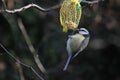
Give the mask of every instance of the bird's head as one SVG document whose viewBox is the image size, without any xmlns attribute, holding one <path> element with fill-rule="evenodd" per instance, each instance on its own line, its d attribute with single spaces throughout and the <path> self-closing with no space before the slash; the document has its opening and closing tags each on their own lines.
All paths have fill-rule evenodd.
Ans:
<svg viewBox="0 0 120 80">
<path fill-rule="evenodd" d="M 90 36 L 90 35 L 87 29 L 83 28 L 80 28 L 79 30 L 79 34 L 83 35 L 84 36 Z"/>
</svg>

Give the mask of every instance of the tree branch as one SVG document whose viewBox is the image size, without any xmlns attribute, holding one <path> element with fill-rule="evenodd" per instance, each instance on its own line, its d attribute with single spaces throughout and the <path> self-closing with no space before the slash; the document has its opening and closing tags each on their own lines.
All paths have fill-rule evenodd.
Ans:
<svg viewBox="0 0 120 80">
<path fill-rule="evenodd" d="M 36 8 L 41 11 L 45 12 L 59 8 L 62 2 L 61 0 L 60 4 L 54 6 L 46 9 L 41 7 L 36 4 L 31 3 L 33 4 L 29 4 L 25 6 L 18 9 L 11 10 L 5 9 L 6 10 L 1 10 L 0 13 L 4 13 L 4 12 L 13 14 L 14 13 L 21 12 L 28 9 L 32 7 Z"/>
<path fill-rule="evenodd" d="M 60 7 L 63 1 L 63 0 L 60 1 L 60 3 L 52 7 L 48 8 L 46 8 L 46 9 L 41 7 L 41 6 L 38 5 L 33 3 L 31 4 L 29 4 L 18 9 L 16 9 L 10 10 L 6 9 L 6 6 L 4 0 L 3 1 L 3 2 L 5 9 L 0 11 L 0 13 L 9 13 L 13 14 L 16 13 L 21 12 L 28 9 L 33 7 L 38 9 L 39 10 L 45 12 L 56 9 Z M 91 5 L 98 3 L 100 0 L 90 1 L 86 1 L 84 0 L 79 2 L 85 3 Z M 104 0 L 102 0 L 102 1 L 103 1 Z"/>
<path fill-rule="evenodd" d="M 5 1 L 6 0 L 2 0 L 3 5 L 4 9 L 8 9 L 7 8 Z"/>
<path fill-rule="evenodd" d="M 96 4 L 100 2 L 100 0 L 88 1 L 84 0 L 80 2 L 85 3 L 91 5 Z M 101 0 L 103 1 L 105 0 Z"/>
<path fill-rule="evenodd" d="M 23 71 L 22 67 L 19 62 L 21 61 L 17 60 L 16 62 L 16 66 L 17 66 L 20 78 L 20 80 L 25 80 L 23 73 Z"/>
<path fill-rule="evenodd" d="M 30 69 L 38 76 L 40 80 L 44 80 L 44 78 L 43 78 L 36 72 L 34 68 L 24 63 L 19 60 L 8 51 L 0 42 L 0 45 L 2 48 L 9 56 L 20 64 Z"/>
<path fill-rule="evenodd" d="M 23 24 L 21 19 L 18 19 L 18 25 L 22 33 L 22 35 L 23 35 L 26 42 L 30 51 L 32 54 L 37 65 L 40 70 L 45 74 L 47 73 L 41 62 L 37 53 L 31 42 L 26 30 Z"/>
</svg>

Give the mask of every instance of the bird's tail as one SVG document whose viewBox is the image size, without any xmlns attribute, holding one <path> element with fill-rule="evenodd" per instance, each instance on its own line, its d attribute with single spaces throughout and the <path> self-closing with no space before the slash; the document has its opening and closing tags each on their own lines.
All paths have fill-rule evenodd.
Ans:
<svg viewBox="0 0 120 80">
<path fill-rule="evenodd" d="M 63 70 L 63 71 L 67 71 L 66 70 L 71 59 L 72 55 L 71 54 L 68 58 Z"/>
</svg>

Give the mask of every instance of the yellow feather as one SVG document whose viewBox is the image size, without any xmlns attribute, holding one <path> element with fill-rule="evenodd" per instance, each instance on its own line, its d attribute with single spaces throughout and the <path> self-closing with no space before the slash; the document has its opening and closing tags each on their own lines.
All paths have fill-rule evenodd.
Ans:
<svg viewBox="0 0 120 80">
<path fill-rule="evenodd" d="M 79 34 L 75 34 L 74 36 L 73 34 L 71 41 L 70 39 L 71 43 L 70 41 L 71 44 L 70 45 L 71 49 L 73 52 L 77 50 L 77 48 L 78 50 L 82 42 L 85 38 L 83 35 Z"/>
</svg>

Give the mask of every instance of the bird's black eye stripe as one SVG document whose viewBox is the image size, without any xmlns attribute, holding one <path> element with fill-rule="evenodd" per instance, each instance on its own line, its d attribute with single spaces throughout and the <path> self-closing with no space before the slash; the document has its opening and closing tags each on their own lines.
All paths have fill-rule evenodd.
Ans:
<svg viewBox="0 0 120 80">
<path fill-rule="evenodd" d="M 81 31 L 88 32 L 85 30 L 79 30 Z"/>
</svg>

